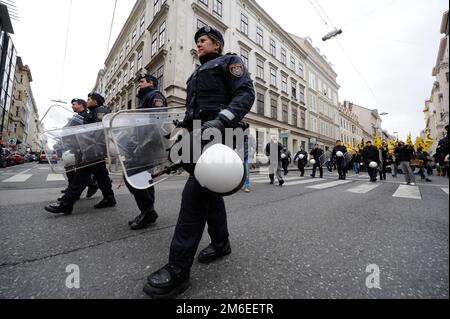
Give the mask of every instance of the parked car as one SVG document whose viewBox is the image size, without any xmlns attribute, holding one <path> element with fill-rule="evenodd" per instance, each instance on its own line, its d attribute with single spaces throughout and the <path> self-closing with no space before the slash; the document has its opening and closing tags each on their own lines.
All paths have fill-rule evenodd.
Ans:
<svg viewBox="0 0 450 319">
<path fill-rule="evenodd" d="M 14 160 L 16 165 L 24 164 L 25 162 L 25 160 L 23 156 L 18 152 L 12 152 L 11 157 L 12 155 L 13 160 Z"/>
<path fill-rule="evenodd" d="M 4 149 L 4 154 L 6 161 L 6 166 L 14 166 L 16 165 L 16 161 L 15 158 L 12 153 L 9 149 Z"/>
<path fill-rule="evenodd" d="M 47 163 L 49 162 L 47 158 L 47 153 L 46 155 L 45 151 L 42 151 L 39 158 L 39 164 L 43 163 Z M 50 162 L 54 164 L 57 164 L 58 162 L 58 156 L 56 152 L 57 151 L 54 151 L 51 156 Z"/>
</svg>

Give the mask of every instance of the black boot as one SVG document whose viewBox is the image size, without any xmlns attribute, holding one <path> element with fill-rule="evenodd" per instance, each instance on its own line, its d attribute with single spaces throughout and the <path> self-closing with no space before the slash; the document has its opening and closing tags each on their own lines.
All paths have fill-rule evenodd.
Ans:
<svg viewBox="0 0 450 319">
<path fill-rule="evenodd" d="M 274 183 L 274 174 L 269 174 L 270 182 L 271 185 L 275 184 Z"/>
<path fill-rule="evenodd" d="M 142 290 L 148 295 L 154 299 L 173 299 L 184 292 L 189 288 L 190 284 L 190 270 L 186 269 L 179 268 L 171 265 L 167 265 L 163 267 L 163 268 L 152 274 L 147 278 L 147 283 Z"/>
<path fill-rule="evenodd" d="M 59 203 L 54 203 L 46 206 L 45 209 L 47 211 L 54 214 L 63 214 L 68 215 L 72 214 L 73 207 L 74 206 L 66 202 L 57 202 Z"/>
<path fill-rule="evenodd" d="M 285 182 L 286 181 L 283 180 L 279 181 L 279 186 L 282 187 Z"/>
<path fill-rule="evenodd" d="M 94 196 L 97 192 L 99 188 L 97 183 L 94 183 L 92 184 L 88 187 L 87 196 L 88 199 Z"/>
<path fill-rule="evenodd" d="M 144 229 L 150 226 L 155 223 L 159 216 L 158 215 L 154 209 L 143 212 L 132 221 L 129 222 L 129 225 L 132 230 L 139 230 Z"/>
<path fill-rule="evenodd" d="M 101 202 L 94 206 L 95 209 L 100 209 L 112 207 L 116 206 L 117 203 L 114 197 L 115 196 L 108 196 L 108 197 L 103 199 Z"/>
<path fill-rule="evenodd" d="M 208 264 L 213 262 L 220 258 L 231 254 L 231 248 L 230 243 L 228 240 L 225 244 L 217 245 L 212 243 L 206 248 L 199 253 L 198 257 L 198 261 L 203 264 Z"/>
</svg>

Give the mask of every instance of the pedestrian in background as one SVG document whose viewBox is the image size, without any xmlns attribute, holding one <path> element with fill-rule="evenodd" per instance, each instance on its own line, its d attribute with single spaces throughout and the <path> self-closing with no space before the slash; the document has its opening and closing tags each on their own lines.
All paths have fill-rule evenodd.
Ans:
<svg viewBox="0 0 450 319">
<path fill-rule="evenodd" d="M 410 164 L 411 160 L 414 159 L 414 150 L 412 146 L 408 146 L 402 141 L 400 141 L 397 148 L 395 150 L 395 156 L 396 156 L 399 163 L 399 167 L 402 171 L 405 177 L 406 184 L 409 185 L 415 186 L 416 181 L 415 178 L 413 171 Z"/>
</svg>

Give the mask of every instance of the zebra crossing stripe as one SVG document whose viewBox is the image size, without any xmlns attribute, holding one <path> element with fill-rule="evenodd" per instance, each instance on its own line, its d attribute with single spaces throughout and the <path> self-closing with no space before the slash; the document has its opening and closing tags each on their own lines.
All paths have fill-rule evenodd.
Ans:
<svg viewBox="0 0 450 319">
<path fill-rule="evenodd" d="M 443 191 L 448 195 L 449 195 L 449 188 L 442 188 Z"/>
<path fill-rule="evenodd" d="M 3 183 L 11 183 L 24 182 L 28 180 L 32 175 L 30 174 L 19 174 L 3 181 Z"/>
<path fill-rule="evenodd" d="M 65 179 L 63 175 L 61 174 L 49 174 L 46 180 L 48 182 L 61 181 L 65 181 Z"/>
<path fill-rule="evenodd" d="M 346 184 L 350 183 L 353 181 L 341 180 L 337 180 L 339 181 L 330 182 L 328 183 L 311 186 L 305 187 L 308 188 L 313 189 L 317 189 L 321 190 L 330 188 Z"/>
<path fill-rule="evenodd" d="M 319 179 L 313 179 L 303 180 L 291 182 L 285 183 L 284 186 L 293 186 L 305 184 L 308 184 L 322 181 L 326 181 L 326 179 L 321 179 L 317 178 Z"/>
<path fill-rule="evenodd" d="M 422 198 L 419 187 L 418 186 L 400 185 L 396 192 L 394 193 L 393 197 L 400 198 L 415 199 L 422 200 Z"/>
<path fill-rule="evenodd" d="M 368 183 L 364 183 L 366 184 L 358 185 L 360 186 L 348 190 L 348 192 L 349 192 L 357 194 L 365 194 L 375 189 L 381 185 L 382 184 Z"/>
<path fill-rule="evenodd" d="M 265 183 L 269 183 L 270 181 L 269 177 L 267 175 L 266 177 L 259 179 L 252 179 L 251 181 L 254 183 L 258 183 L 260 184 Z M 291 181 L 303 179 L 300 177 L 290 177 L 288 178 L 283 178 L 284 181 Z"/>
</svg>

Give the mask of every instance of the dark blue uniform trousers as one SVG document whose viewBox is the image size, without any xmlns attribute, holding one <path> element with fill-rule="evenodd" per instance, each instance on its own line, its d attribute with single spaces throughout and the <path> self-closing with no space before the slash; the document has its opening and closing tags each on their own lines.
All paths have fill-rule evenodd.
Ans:
<svg viewBox="0 0 450 319">
<path fill-rule="evenodd" d="M 139 209 L 141 212 L 145 212 L 149 210 L 153 210 L 154 209 L 155 197 L 155 189 L 154 187 L 148 188 L 150 189 L 140 190 L 136 189 L 131 186 L 125 178 L 125 183 L 128 189 L 133 196 L 134 196 Z"/>
<path fill-rule="evenodd" d="M 191 176 L 188 180 L 183 192 L 180 214 L 170 249 L 169 264 L 180 268 L 189 269 L 193 264 L 195 255 L 202 237 L 206 223 L 208 224 L 208 232 L 211 238 L 212 243 L 220 245 L 227 241 L 229 237 L 225 205 L 223 197 L 209 193 L 205 189 L 201 187 L 197 180 Z"/>
<path fill-rule="evenodd" d="M 78 200 L 86 187 L 90 184 L 91 180 L 91 175 L 94 175 L 95 180 L 98 182 L 98 185 L 104 197 L 114 196 L 114 193 L 112 189 L 112 183 L 105 163 L 100 163 L 75 171 L 72 182 L 69 186 L 67 193 L 62 197 L 62 201 L 72 205 Z"/>
</svg>

